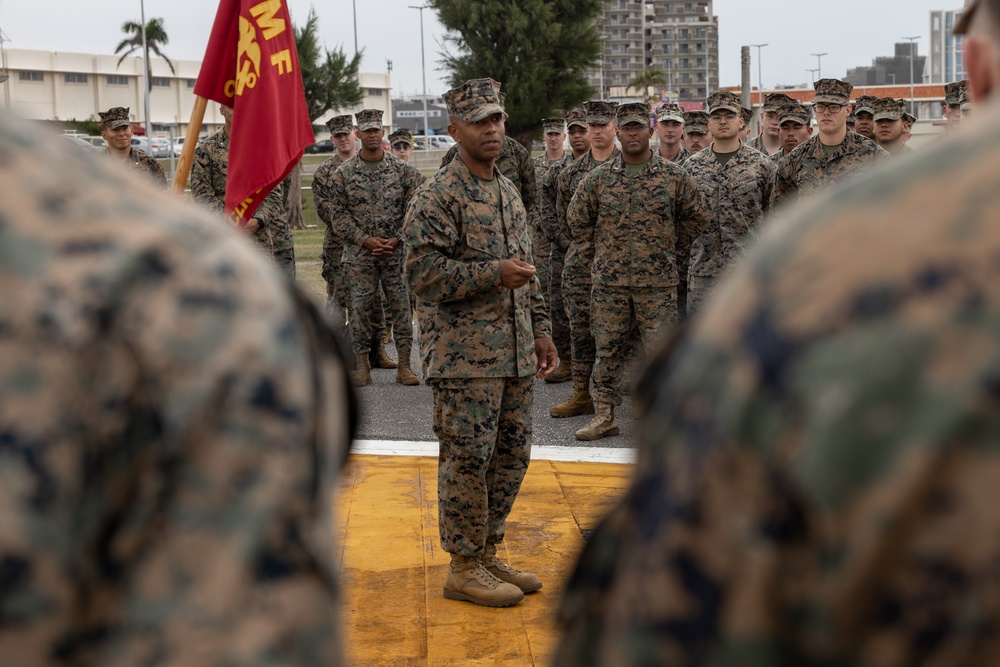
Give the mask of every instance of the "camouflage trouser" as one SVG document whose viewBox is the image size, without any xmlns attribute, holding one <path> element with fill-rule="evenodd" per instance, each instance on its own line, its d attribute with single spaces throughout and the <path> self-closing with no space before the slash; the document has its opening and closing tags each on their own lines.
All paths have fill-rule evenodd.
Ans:
<svg viewBox="0 0 1000 667">
<path fill-rule="evenodd" d="M 322 269 L 321 274 L 327 284 L 327 310 L 329 314 L 339 316 L 339 321 L 346 322 L 349 305 L 349 295 L 345 280 L 345 269 L 341 262 L 341 257 L 343 253 L 343 245 L 328 229 L 324 239 L 324 245 L 321 255 Z"/>
<path fill-rule="evenodd" d="M 658 343 L 665 326 L 672 327 L 679 323 L 676 288 L 651 287 L 647 288 L 595 286 L 592 291 L 592 316 L 591 323 L 597 351 L 593 375 L 594 384 L 592 395 L 595 402 L 620 405 L 626 367 L 636 348 L 636 336 L 640 339 L 643 351 L 650 352 Z"/>
<path fill-rule="evenodd" d="M 591 329 L 591 279 L 588 266 L 586 270 L 568 264 L 564 269 L 562 286 L 569 320 L 572 357 L 572 371 L 574 382 L 589 384 L 594 365 L 596 353 L 594 338 Z"/>
<path fill-rule="evenodd" d="M 552 244 L 546 239 L 540 238 L 540 234 L 534 233 L 532 236 L 532 262 L 536 269 L 536 275 L 538 276 L 543 296 L 547 307 L 551 307 L 548 276 L 550 275 L 551 267 L 551 256 Z"/>
<path fill-rule="evenodd" d="M 549 284 L 547 296 L 551 298 L 550 302 L 550 314 L 552 325 L 552 338 L 561 360 L 569 360 L 571 355 L 570 326 L 563 290 L 563 276 L 565 252 L 553 244 L 550 260 L 550 267 Z"/>
<path fill-rule="evenodd" d="M 485 546 L 502 543 L 504 536 L 506 519 L 512 508 L 530 461 L 532 421 L 533 376 L 518 378 L 433 379 L 428 382 L 433 389 L 434 407 L 433 429 L 439 440 L 438 492 L 440 544 L 446 552 L 468 556 L 480 556 Z"/>
<path fill-rule="evenodd" d="M 294 248 L 289 249 L 275 252 L 272 256 L 272 261 L 288 278 L 294 285 L 296 278 L 296 266 Z"/>
<path fill-rule="evenodd" d="M 688 318 L 692 317 L 700 308 L 709 295 L 712 289 L 716 284 L 718 276 L 703 276 L 693 275 L 689 273 L 687 292 L 686 309 L 686 314 Z"/>
<path fill-rule="evenodd" d="M 390 310 L 397 349 L 412 349 L 412 327 L 409 294 L 402 275 L 402 252 L 397 252 L 389 258 L 360 257 L 345 265 L 347 279 L 351 296 L 351 310 L 352 344 L 355 355 L 359 358 L 367 356 L 371 346 L 373 324 L 377 324 L 382 309 L 381 294 L 383 289 Z"/>
</svg>

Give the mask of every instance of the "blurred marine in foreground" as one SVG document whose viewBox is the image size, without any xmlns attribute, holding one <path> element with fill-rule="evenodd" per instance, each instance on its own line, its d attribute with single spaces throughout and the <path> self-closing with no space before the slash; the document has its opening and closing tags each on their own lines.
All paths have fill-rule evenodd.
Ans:
<svg viewBox="0 0 1000 667">
<path fill-rule="evenodd" d="M 343 462 L 350 436 L 349 382 L 335 342 L 316 311 L 250 243 L 219 218 L 155 191 L 153 185 L 103 160 L 89 161 L 35 135 L 31 128 L 0 115 L 0 194 L 5 206 L 0 228 L 0 569 L 0 664 L 27 667 L 58 665 L 144 666 L 177 665 L 334 665 L 343 660 L 336 616 L 330 509 L 334 475 Z"/>
<path fill-rule="evenodd" d="M 1000 187 L 1000 109 L 981 105 L 976 118 L 948 140 L 787 211 L 764 232 L 762 241 L 720 286 L 690 330 L 653 367 L 640 390 L 649 407 L 634 483 L 588 542 L 565 596 L 556 665 L 903 666 L 1000 665 L 1000 271 Z M 977 105 L 1000 84 L 1000 1 L 974 4 L 965 46 L 973 96 Z"/>
</svg>

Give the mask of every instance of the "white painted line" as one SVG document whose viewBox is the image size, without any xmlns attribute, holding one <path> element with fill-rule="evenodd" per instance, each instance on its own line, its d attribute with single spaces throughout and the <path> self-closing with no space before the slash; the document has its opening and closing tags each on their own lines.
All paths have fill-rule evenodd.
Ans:
<svg viewBox="0 0 1000 667">
<path fill-rule="evenodd" d="M 531 459 L 568 462 L 585 462 L 623 464 L 630 465 L 635 463 L 636 453 L 633 448 L 541 446 L 533 446 Z M 365 455 L 398 456 L 419 456 L 438 457 L 438 442 L 427 441 L 355 440 L 351 453 Z"/>
</svg>

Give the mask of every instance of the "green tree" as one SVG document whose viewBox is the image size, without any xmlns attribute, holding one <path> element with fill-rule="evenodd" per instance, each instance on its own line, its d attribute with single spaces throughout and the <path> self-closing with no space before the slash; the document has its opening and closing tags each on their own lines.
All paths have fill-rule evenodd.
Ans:
<svg viewBox="0 0 1000 667">
<path fill-rule="evenodd" d="M 174 67 L 169 58 L 161 52 L 161 47 L 169 42 L 168 36 L 163 26 L 163 18 L 151 18 L 146 25 L 146 61 L 149 62 L 149 51 L 153 52 L 167 63 L 172 73 L 176 73 Z M 128 36 L 118 44 L 115 50 L 115 54 L 122 53 L 117 64 L 119 67 L 124 59 L 136 51 L 142 49 L 143 42 L 142 33 L 142 24 L 134 21 L 126 21 L 122 26 L 122 31 Z M 147 87 L 151 88 L 151 71 L 147 69 L 146 76 Z"/>
<path fill-rule="evenodd" d="M 314 9 L 310 9 L 306 22 L 301 27 L 293 26 L 308 113 L 312 122 L 332 110 L 354 107 L 361 102 L 363 98 L 358 75 L 361 58 L 361 51 L 349 59 L 341 49 L 331 51 L 320 45 L 318 33 L 318 18 Z M 295 229 L 305 229 L 301 196 L 288 196 L 294 193 L 301 193 L 301 162 L 292 171 L 286 184 L 286 211 L 290 225 Z"/>
<path fill-rule="evenodd" d="M 583 74 L 598 60 L 601 44 L 597 21 L 603 7 L 601 0 L 428 0 L 428 5 L 435 9 L 443 26 L 449 31 L 444 40 L 453 50 L 442 53 L 442 62 L 450 73 L 449 81 L 454 87 L 471 78 L 490 77 L 502 83 L 508 116 L 507 132 L 530 149 L 534 138 L 540 136 L 542 118 L 573 108 L 591 97 L 595 91 Z"/>
<path fill-rule="evenodd" d="M 650 69 L 635 75 L 633 79 L 629 82 L 627 90 L 638 92 L 644 101 L 653 102 L 659 99 L 659 94 L 650 94 L 649 89 L 661 89 L 667 87 L 667 75 L 665 71 L 658 69 Z"/>
</svg>

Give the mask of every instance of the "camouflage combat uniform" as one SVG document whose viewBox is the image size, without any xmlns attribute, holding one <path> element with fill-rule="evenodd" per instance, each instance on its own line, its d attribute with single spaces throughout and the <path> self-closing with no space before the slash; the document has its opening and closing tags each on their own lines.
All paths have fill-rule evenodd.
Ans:
<svg viewBox="0 0 1000 667">
<path fill-rule="evenodd" d="M 85 158 L 7 117 L 0 118 L 0 195 L 4 203 L 0 283 L 0 552 L 0 663 L 17 667 L 216 665 L 336 665 L 344 661 L 337 619 L 337 576 L 332 541 L 332 491 L 349 442 L 346 369 L 317 311 L 234 230 L 150 184 L 125 182 L 118 166 Z"/>
<path fill-rule="evenodd" d="M 594 169 L 581 182 L 569 208 L 567 217 L 578 256 L 590 258 L 592 289 L 590 324 L 596 347 L 596 361 L 593 372 L 593 398 L 596 403 L 620 405 L 625 367 L 634 348 L 636 329 L 644 349 L 649 350 L 659 339 L 661 326 L 678 323 L 678 285 L 685 281 L 687 263 L 691 245 L 707 224 L 698 186 L 686 171 L 654 153 L 636 174 L 630 175 L 620 154 L 607 163 Z"/>
<path fill-rule="evenodd" d="M 334 155 L 323 162 L 315 171 L 311 187 L 317 215 L 326 225 L 321 254 L 322 276 L 327 284 L 327 308 L 329 313 L 339 309 L 338 316 L 340 320 L 346 320 L 349 307 L 349 292 L 345 279 L 345 269 L 341 263 L 344 249 L 343 241 L 336 235 L 331 226 L 332 215 L 331 208 L 332 196 L 331 187 L 333 175 L 343 162 L 335 152 Z"/>
<path fill-rule="evenodd" d="M 556 191 L 556 204 L 560 234 L 570 241 L 565 254 L 562 285 L 567 312 L 569 316 L 572 357 L 573 381 L 581 386 L 589 386 L 596 357 L 596 349 L 591 327 L 591 273 L 593 256 L 573 241 L 573 234 L 569 225 L 567 213 L 572 198 L 582 180 L 595 168 L 613 160 L 621 154 L 616 147 L 608 161 L 599 162 L 594 159 L 592 151 L 567 165 L 558 176 Z"/>
<path fill-rule="evenodd" d="M 525 211 L 514 184 L 496 170 L 502 201 L 498 206 L 493 193 L 458 158 L 443 168 L 418 191 L 407 212 L 403 235 L 407 251 L 405 273 L 417 300 L 422 367 L 434 394 L 434 430 L 440 442 L 438 487 L 441 548 L 452 554 L 480 556 L 485 548 L 503 541 L 505 524 L 530 460 L 533 378 L 536 362 L 534 339 L 549 336 L 549 322 L 537 275 L 525 286 L 512 291 L 502 286 L 497 261 L 510 258 L 529 260 L 530 244 Z"/>
<path fill-rule="evenodd" d="M 796 196 L 808 196 L 854 175 L 889 158 L 888 153 L 879 147 L 876 142 L 854 132 L 847 131 L 845 138 L 832 156 L 827 155 L 818 133 L 795 148 L 778 163 L 775 185 L 774 205 L 782 204 Z"/>
<path fill-rule="evenodd" d="M 668 161 L 680 166 L 684 166 L 684 164 L 692 155 L 690 151 L 684 146 L 680 146 L 678 154 L 672 159 Z"/>
<path fill-rule="evenodd" d="M 157 161 L 157 160 L 141 150 L 131 147 L 128 158 L 125 161 L 130 170 L 134 171 L 143 175 L 164 188 L 167 187 L 166 177 L 162 168 Z M 102 152 L 103 156 L 109 159 L 113 158 L 110 149 L 105 148 Z"/>
<path fill-rule="evenodd" d="M 538 196 L 534 165 L 529 151 L 521 144 L 511 137 L 505 137 L 501 153 L 496 162 L 497 170 L 513 182 L 518 191 L 528 215 L 532 215 L 533 211 L 537 204 Z M 458 155 L 458 145 L 453 145 L 443 158 L 440 167 L 442 168 L 454 160 Z"/>
<path fill-rule="evenodd" d="M 762 153 L 744 145 L 723 166 L 712 151 L 704 151 L 688 160 L 683 166 L 696 181 L 702 194 L 709 226 L 692 245 L 686 294 L 686 313 L 690 317 L 697 311 L 716 281 L 743 251 L 745 243 L 753 234 L 771 208 L 776 167 L 773 162 Z"/>
<path fill-rule="evenodd" d="M 557 183 L 559 175 L 574 161 L 572 154 L 567 152 L 562 159 L 552 163 L 538 181 L 539 200 L 538 209 L 538 224 L 540 235 L 547 238 L 551 249 L 548 276 L 543 275 L 542 279 L 548 282 L 547 294 L 552 326 L 552 337 L 560 359 L 568 361 L 571 357 L 570 330 L 562 283 L 566 252 L 569 246 L 569 239 L 563 235 L 557 212 Z"/>
<path fill-rule="evenodd" d="M 228 168 L 230 140 L 224 129 L 199 142 L 195 152 L 191 170 L 190 185 L 193 199 L 209 210 L 222 215 L 224 211 L 226 181 Z M 268 195 L 253 215 L 259 222 L 259 229 L 252 235 L 258 245 L 266 251 L 293 283 L 295 279 L 295 260 L 293 239 L 284 209 L 282 188 L 279 183 Z"/>
<path fill-rule="evenodd" d="M 408 358 L 412 345 L 412 325 L 409 294 L 402 276 L 403 251 L 399 249 L 389 257 L 376 257 L 362 245 L 367 237 L 400 238 L 406 206 L 424 179 L 418 170 L 386 151 L 382 159 L 371 169 L 357 153 L 332 174 L 329 183 L 330 199 L 327 203 L 331 231 L 344 242 L 343 262 L 350 295 L 353 349 L 357 357 L 367 356 L 371 346 L 372 330 L 382 309 L 380 283 L 386 296 L 397 349 L 401 357 Z"/>
<path fill-rule="evenodd" d="M 632 487 L 594 532 L 569 583 L 561 614 L 564 632 L 554 665 L 665 665 L 918 667 L 1000 665 L 1000 579 L 996 575 L 1000 554 L 1000 374 L 1000 262 L 1000 227 L 996 223 L 1000 144 L 1000 114 L 993 108 L 973 131 L 964 131 L 897 164 L 789 211 L 794 217 L 770 222 L 760 241 L 716 291 L 687 337 L 674 343 L 644 382 L 649 408 Z"/>
</svg>

